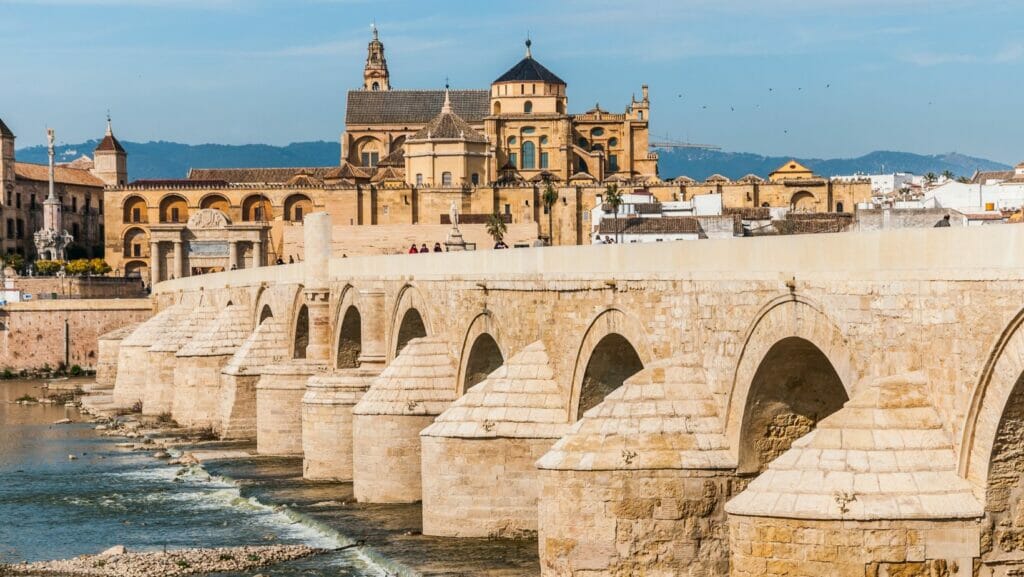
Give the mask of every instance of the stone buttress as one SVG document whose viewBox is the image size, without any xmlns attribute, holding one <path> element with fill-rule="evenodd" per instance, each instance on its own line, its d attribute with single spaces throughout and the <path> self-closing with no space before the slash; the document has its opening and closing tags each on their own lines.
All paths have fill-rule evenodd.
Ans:
<svg viewBox="0 0 1024 577">
<path fill-rule="evenodd" d="M 147 415 L 169 415 L 181 425 L 192 426 L 191 415 L 185 412 L 182 407 L 183 392 L 178 392 L 179 382 L 178 360 L 176 354 L 195 334 L 216 318 L 217 308 L 205 298 L 204 303 L 196 308 L 179 309 L 162 334 L 154 343 L 150 350 L 150 374 L 147 382 L 146 395 L 143 400 L 143 413 Z"/>
<path fill-rule="evenodd" d="M 119 354 L 121 342 L 137 329 L 141 323 L 134 323 L 99 336 L 97 346 L 97 360 L 94 390 L 111 390 L 115 387 L 118 366 Z"/>
<path fill-rule="evenodd" d="M 540 478 L 535 463 L 570 428 L 564 390 L 556 383 L 545 346 L 539 341 L 526 347 L 457 400 L 420 434 L 422 443 L 423 534 L 462 537 L 519 537 L 535 534 L 537 530 L 537 501 L 540 491 Z"/>
<path fill-rule="evenodd" d="M 149 349 L 167 329 L 169 322 L 187 305 L 177 304 L 164 309 L 143 323 L 128 336 L 121 341 L 118 352 L 118 367 L 115 382 L 113 401 L 116 406 L 127 407 L 143 403 L 149 374 L 151 370 L 149 362 Z"/>
<path fill-rule="evenodd" d="M 224 429 L 220 407 L 222 391 L 222 370 L 251 333 L 251 312 L 244 306 L 231 304 L 219 312 L 212 321 L 208 322 L 176 353 L 175 390 L 173 415 L 183 425 L 197 427 L 209 427 L 220 435 Z"/>
<path fill-rule="evenodd" d="M 256 386 L 264 368 L 281 362 L 286 358 L 288 331 L 283 321 L 271 316 L 258 324 L 238 348 L 228 361 L 220 375 L 220 393 L 218 406 L 219 416 L 216 431 L 221 438 L 232 439 L 256 439 L 257 433 Z"/>
<path fill-rule="evenodd" d="M 933 403 L 923 372 L 865 382 L 841 410 L 822 420 L 816 429 L 797 441 L 727 505 L 731 537 L 732 576 L 745 577 L 785 574 L 792 577 L 809 577 L 823 575 L 860 576 L 945 577 L 974 575 L 973 565 L 979 554 L 981 506 L 968 483 L 958 475 L 954 446 Z"/>
<path fill-rule="evenodd" d="M 444 340 L 436 337 L 425 337 L 412 340 L 380 375 L 353 410 L 353 476 L 355 497 L 359 502 L 383 503 L 416 502 L 422 499 L 420 432 L 432 423 L 436 417 L 446 410 L 456 397 L 457 367 Z"/>
<path fill-rule="evenodd" d="M 303 477 L 312 480 L 326 480 L 351 481 L 353 477 L 353 408 L 369 388 L 372 382 L 382 371 L 378 368 L 363 369 L 355 368 L 336 371 L 330 374 L 318 375 L 309 378 L 302 401 L 302 425 Z"/>
<path fill-rule="evenodd" d="M 551 576 L 643 575 L 648 576 L 723 576 L 728 574 L 728 534 L 724 506 L 732 490 L 736 461 L 730 454 L 718 405 L 712 396 L 696 355 L 655 362 L 629 379 L 590 411 L 539 461 L 542 483 L 539 505 L 539 544 L 542 575 Z"/>
</svg>

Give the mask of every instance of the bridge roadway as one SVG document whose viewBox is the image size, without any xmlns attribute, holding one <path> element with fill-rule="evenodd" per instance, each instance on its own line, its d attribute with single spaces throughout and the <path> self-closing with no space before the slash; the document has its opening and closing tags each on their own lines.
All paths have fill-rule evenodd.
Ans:
<svg viewBox="0 0 1024 577">
<path fill-rule="evenodd" d="M 103 350 L 116 357 L 115 400 L 190 426 L 209 426 L 226 438 L 255 437 L 260 454 L 303 456 L 308 478 L 352 480 L 358 500 L 377 503 L 422 501 L 424 533 L 447 537 L 537 535 L 544 575 L 1008 575 L 1024 558 L 1024 450 L 1024 333 L 1024 226 L 889 231 L 750 239 L 329 259 L 329 220 L 321 212 L 305 219 L 306 262 L 173 280 L 154 287 L 155 315 L 129 335 L 111 335 Z"/>
</svg>

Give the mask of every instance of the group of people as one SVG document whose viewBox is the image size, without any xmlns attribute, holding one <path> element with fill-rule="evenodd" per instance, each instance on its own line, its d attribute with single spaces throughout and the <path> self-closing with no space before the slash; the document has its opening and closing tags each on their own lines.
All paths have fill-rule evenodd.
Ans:
<svg viewBox="0 0 1024 577">
<path fill-rule="evenodd" d="M 427 253 L 431 252 L 426 243 L 421 244 L 420 248 L 417 248 L 416 244 L 413 242 L 407 254 L 420 254 Z M 444 252 L 439 242 L 435 242 L 432 252 Z"/>
</svg>

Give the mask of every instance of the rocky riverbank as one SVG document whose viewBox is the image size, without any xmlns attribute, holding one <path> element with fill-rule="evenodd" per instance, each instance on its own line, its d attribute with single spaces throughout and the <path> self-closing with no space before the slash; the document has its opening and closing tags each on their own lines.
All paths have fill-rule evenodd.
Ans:
<svg viewBox="0 0 1024 577">
<path fill-rule="evenodd" d="M 275 545 L 204 549 L 191 549 L 163 552 L 145 552 L 137 553 L 123 552 L 123 548 L 115 548 L 96 555 L 86 555 L 71 559 L 7 565 L 0 565 L 0 576 L 19 575 L 74 577 L 147 577 L 156 575 L 170 577 L 257 569 L 321 553 L 321 550 L 302 545 Z"/>
</svg>

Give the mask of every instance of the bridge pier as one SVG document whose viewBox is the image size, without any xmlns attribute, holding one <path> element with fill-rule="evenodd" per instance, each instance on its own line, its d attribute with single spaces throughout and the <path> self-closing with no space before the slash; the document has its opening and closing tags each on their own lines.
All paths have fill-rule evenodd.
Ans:
<svg viewBox="0 0 1024 577">
<path fill-rule="evenodd" d="M 539 473 L 534 463 L 569 429 L 565 397 L 557 383 L 544 344 L 538 341 L 525 348 L 454 402 L 435 422 L 420 433 L 422 444 L 423 534 L 459 537 L 495 537 L 512 538 L 528 536 L 537 533 L 537 501 L 540 491 Z"/>
<path fill-rule="evenodd" d="M 288 338 L 283 321 L 270 317 L 263 320 L 249 333 L 221 372 L 219 381 L 220 387 L 218 433 L 221 438 L 230 439 L 257 439 L 257 415 L 256 388 L 263 370 L 267 367 L 283 362 L 285 355 L 284 341 Z"/>
<path fill-rule="evenodd" d="M 982 506 L 974 496 L 968 482 L 958 475 L 953 444 L 933 403 L 923 372 L 865 382 L 843 409 L 821 421 L 815 430 L 798 440 L 726 507 L 730 524 L 732 573 L 736 577 L 775 575 L 782 566 L 789 575 L 845 575 L 972 576 L 980 553 Z"/>
<path fill-rule="evenodd" d="M 150 369 L 149 362 L 149 349 L 164 331 L 173 313 L 173 306 L 158 313 L 143 323 L 130 335 L 121 341 L 118 352 L 118 366 L 113 397 L 114 405 L 122 407 L 131 407 L 137 403 L 143 403 Z"/>
<path fill-rule="evenodd" d="M 176 353 L 174 416 L 181 424 L 197 427 L 209 427 L 219 434 L 224 430 L 221 410 L 222 386 L 222 371 L 250 332 L 250 316 L 245 307 L 231 304 L 225 308 Z"/>
<path fill-rule="evenodd" d="M 104 334 L 98 338 L 97 349 L 96 381 L 95 390 L 111 390 L 115 387 L 118 368 L 120 348 L 122 341 L 134 332 L 141 323 L 135 323 Z"/>
<path fill-rule="evenodd" d="M 144 406 L 144 414 L 154 414 L 169 413 L 176 423 L 188 427 L 212 427 L 212 407 L 204 405 L 210 398 L 204 394 L 208 385 L 194 377 L 204 378 L 203 367 L 211 362 L 206 357 L 184 356 L 178 355 L 191 341 L 193 336 L 201 334 L 217 319 L 218 310 L 206 295 L 202 305 L 184 317 L 183 321 L 171 327 L 163 338 L 151 348 L 150 357 L 155 366 L 156 384 L 150 387 L 162 394 L 161 401 L 168 403 L 165 410 L 156 410 L 156 406 L 148 413 Z"/>
<path fill-rule="evenodd" d="M 311 377 L 324 373 L 327 367 L 321 362 L 294 360 L 285 364 L 273 365 L 262 369 L 255 390 L 257 452 L 262 455 L 287 456 L 303 455 L 302 410 L 302 400 L 306 390 L 306 384 Z"/>
<path fill-rule="evenodd" d="M 306 390 L 302 400 L 302 423 L 303 477 L 307 479 L 324 480 L 351 481 L 353 477 L 353 419 L 352 410 L 368 389 L 373 380 L 380 374 L 380 369 L 359 369 L 338 370 L 334 374 L 316 375 L 307 380 Z"/>
<path fill-rule="evenodd" d="M 436 337 L 424 337 L 411 340 L 387 368 L 373 382 L 370 388 L 353 409 L 353 471 L 354 493 L 358 501 L 372 503 L 402 503 L 419 501 L 422 497 L 420 432 L 448 407 L 455 397 L 456 365 L 444 341 Z"/>
<path fill-rule="evenodd" d="M 695 355 L 653 363 L 610 394 L 594 408 L 538 462 L 542 480 L 539 507 L 539 546 L 543 576 L 649 575 L 722 576 L 729 575 L 727 529 L 724 506 L 734 480 L 735 460 L 729 453 L 718 406 L 707 387 L 704 373 Z"/>
</svg>

